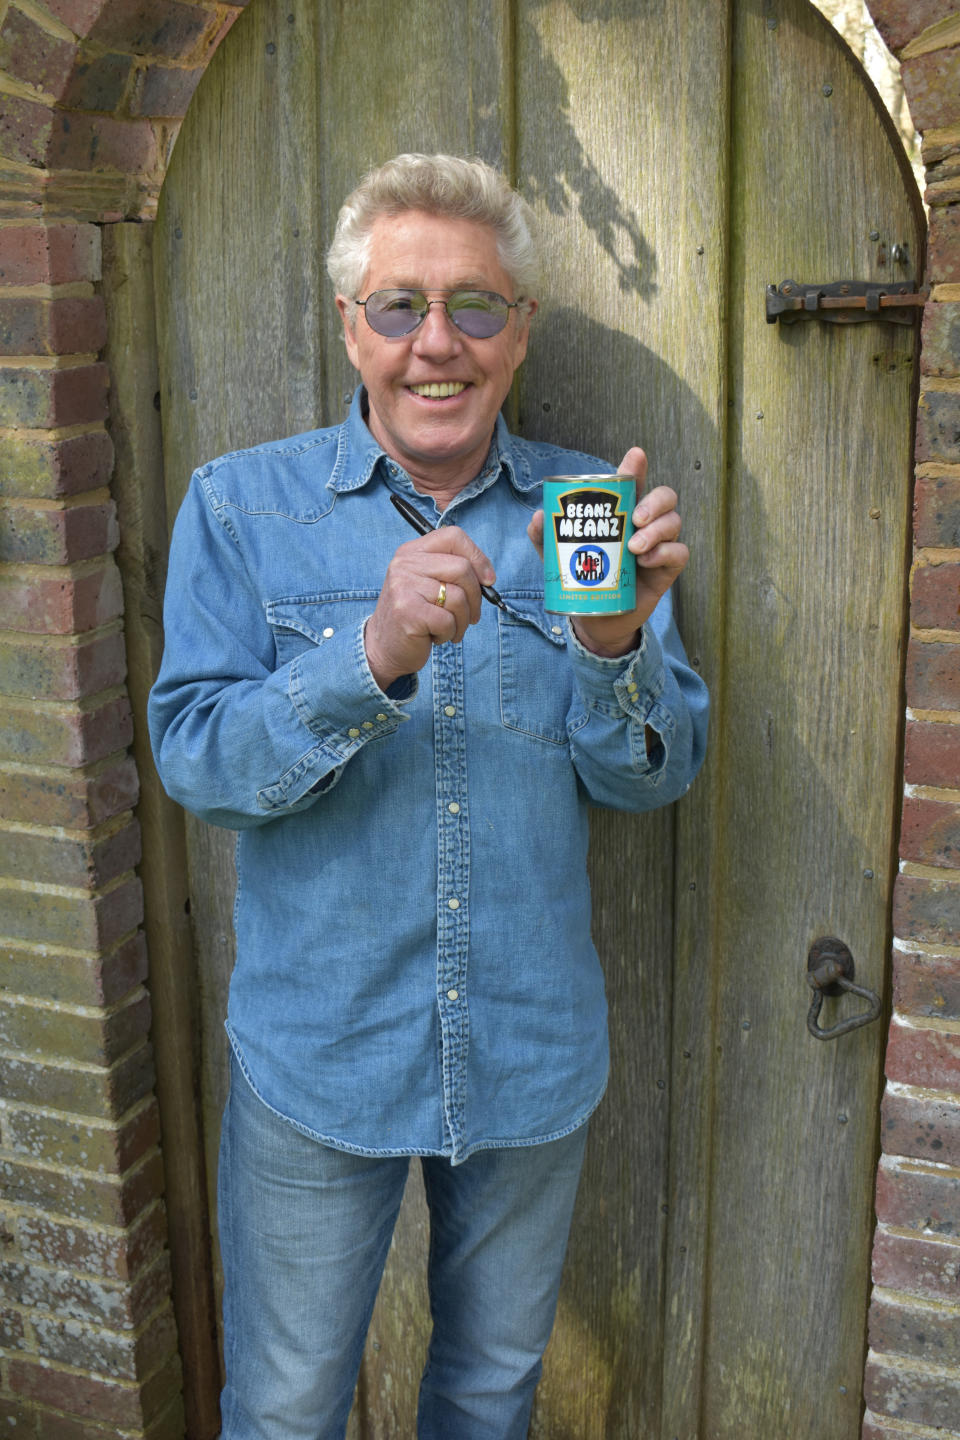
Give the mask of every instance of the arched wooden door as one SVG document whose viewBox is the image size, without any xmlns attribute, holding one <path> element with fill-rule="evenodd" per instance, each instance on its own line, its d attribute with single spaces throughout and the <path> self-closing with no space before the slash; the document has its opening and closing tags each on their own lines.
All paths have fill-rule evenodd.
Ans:
<svg viewBox="0 0 960 1440">
<path fill-rule="evenodd" d="M 542 307 L 510 417 L 522 432 L 617 458 L 634 441 L 648 449 L 652 476 L 677 486 L 694 557 L 680 589 L 683 632 L 715 698 L 709 765 L 693 790 L 673 811 L 646 817 L 595 816 L 593 861 L 597 939 L 608 977 L 615 1061 L 611 1089 L 594 1125 L 558 1321 L 531 1433 L 549 1440 L 851 1440 L 859 1434 L 883 1022 L 822 1043 L 807 1033 L 807 952 L 819 936 L 839 937 L 854 952 L 858 981 L 884 994 L 894 860 L 915 329 L 885 323 L 768 325 L 763 298 L 771 281 L 912 280 L 921 261 L 922 215 L 904 155 L 859 67 L 806 0 L 276 0 L 253 0 L 210 66 L 185 122 L 163 193 L 156 245 L 165 463 L 171 516 L 194 465 L 224 450 L 340 419 L 353 384 L 322 263 L 339 202 L 367 166 L 402 149 L 472 151 L 506 167 L 537 209 L 545 232 Z M 426 1332 L 421 1201 L 412 1188 L 370 1335 L 352 1433 L 373 1440 L 408 1436 Z M 231 954 L 232 840 L 188 821 L 192 911 L 201 964 L 206 1124 L 212 1158 L 224 1085 L 222 1019 Z M 858 1006 L 828 999 L 824 1026 Z"/>
</svg>

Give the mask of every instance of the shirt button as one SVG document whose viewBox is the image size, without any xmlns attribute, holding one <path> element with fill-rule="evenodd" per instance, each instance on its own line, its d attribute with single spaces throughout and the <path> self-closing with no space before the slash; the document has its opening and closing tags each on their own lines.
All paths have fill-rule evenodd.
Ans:
<svg viewBox="0 0 960 1440">
<path fill-rule="evenodd" d="M 447 806 L 448 810 L 451 815 L 458 815 L 460 812 L 460 805 L 456 802 L 452 802 Z"/>
<path fill-rule="evenodd" d="M 362 729 L 367 730 L 374 728 L 372 722 L 368 721 L 364 721 L 362 724 Z"/>
<path fill-rule="evenodd" d="M 444 712 L 446 716 L 451 717 L 455 716 L 456 712 L 456 707 L 453 705 L 448 705 L 444 707 Z"/>
<path fill-rule="evenodd" d="M 348 731 L 348 736 L 351 738 L 358 738 L 360 734 L 360 730 L 356 728 L 350 728 Z"/>
<path fill-rule="evenodd" d="M 324 638 L 330 638 L 335 633 L 333 627 L 328 626 L 323 629 L 322 634 Z"/>
<path fill-rule="evenodd" d="M 457 910 L 460 905 L 459 898 L 453 897 L 447 901 L 448 907 L 452 910 Z"/>
<path fill-rule="evenodd" d="M 551 627 L 551 632 L 555 635 L 562 635 L 563 631 L 561 626 L 555 625 Z"/>
<path fill-rule="evenodd" d="M 375 718 L 377 722 L 386 722 L 388 718 L 386 714 L 382 713 L 378 713 Z"/>
<path fill-rule="evenodd" d="M 454 988 L 447 991 L 447 996 L 448 1000 L 453 1001 L 458 1000 L 459 996 L 458 990 Z"/>
<path fill-rule="evenodd" d="M 627 685 L 628 692 L 631 696 L 635 696 L 638 691 L 638 687 L 636 683 L 630 680 Z"/>
</svg>

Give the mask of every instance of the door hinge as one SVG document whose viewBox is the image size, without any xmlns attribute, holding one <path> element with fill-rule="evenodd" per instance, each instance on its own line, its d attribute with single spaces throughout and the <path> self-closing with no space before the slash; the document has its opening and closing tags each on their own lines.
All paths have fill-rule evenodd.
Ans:
<svg viewBox="0 0 960 1440">
<path fill-rule="evenodd" d="M 786 279 L 779 285 L 768 285 L 766 291 L 766 323 L 791 324 L 801 320 L 813 318 L 834 323 L 853 323 L 874 320 L 907 325 L 912 324 L 929 297 L 929 287 L 916 287 L 915 282 L 906 281 L 897 283 L 844 281 L 825 284 L 805 284 Z"/>
</svg>

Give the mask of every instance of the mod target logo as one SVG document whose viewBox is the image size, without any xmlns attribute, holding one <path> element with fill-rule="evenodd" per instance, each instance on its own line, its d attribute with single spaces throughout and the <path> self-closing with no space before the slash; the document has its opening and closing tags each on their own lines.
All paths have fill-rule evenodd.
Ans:
<svg viewBox="0 0 960 1440">
<path fill-rule="evenodd" d="M 577 584 L 590 587 L 601 584 L 609 572 L 610 562 L 609 557 L 605 550 L 596 546 L 581 546 L 574 551 L 570 559 L 570 573 Z"/>
</svg>

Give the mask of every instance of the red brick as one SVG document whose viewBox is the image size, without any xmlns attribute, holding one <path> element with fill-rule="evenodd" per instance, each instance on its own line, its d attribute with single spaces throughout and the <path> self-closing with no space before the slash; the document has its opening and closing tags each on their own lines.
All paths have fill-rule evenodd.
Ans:
<svg viewBox="0 0 960 1440">
<path fill-rule="evenodd" d="M 21 286 L 43 283 L 55 285 L 84 281 L 98 281 L 101 277 L 101 242 L 100 229 L 97 225 L 81 223 L 46 223 L 0 225 L 0 285 Z"/>
<path fill-rule="evenodd" d="M 24 1213 L 18 1219 L 17 1231 L 24 1260 L 50 1266 L 62 1267 L 116 1279 L 131 1279 L 156 1262 L 166 1245 L 167 1229 L 163 1205 L 159 1200 L 128 1228 L 120 1232 L 77 1226 L 67 1221 L 58 1221 L 45 1215 Z"/>
<path fill-rule="evenodd" d="M 89 709 L 66 703 L 29 704 L 21 700 L 0 700 L 0 755 L 18 762 L 42 767 L 55 765 L 69 768 L 91 765 L 129 746 L 133 737 L 131 710 L 128 698 L 124 695 L 108 699 Z"/>
<path fill-rule="evenodd" d="M 894 898 L 894 925 L 896 936 L 905 941 L 915 941 L 930 944 L 960 945 L 960 885 L 937 879 L 899 874 L 895 883 Z"/>
<path fill-rule="evenodd" d="M 927 249 L 927 277 L 933 284 L 960 283 L 960 205 L 955 205 L 935 206 L 930 209 Z"/>
<path fill-rule="evenodd" d="M 44 8 L 52 15 L 61 21 L 78 36 L 86 36 L 99 17 L 101 10 L 110 5 L 111 0 L 44 0 Z"/>
<path fill-rule="evenodd" d="M 44 1440 L 116 1440 L 117 1433 L 114 1427 L 105 1428 L 95 1421 L 85 1421 L 36 1407 L 40 1438 Z M 183 1440 L 186 1429 L 182 1396 L 174 1389 L 166 1409 L 150 1420 L 143 1429 L 138 1428 L 136 1436 L 142 1435 L 144 1440 Z"/>
<path fill-rule="evenodd" d="M 152 1089 L 155 1079 L 150 1048 L 143 1044 L 109 1068 L 81 1066 L 60 1061 L 37 1061 L 25 1056 L 0 1056 L 0 1075 L 4 1088 L 4 1097 L 8 1102 L 42 1106 L 109 1119 L 123 1114 Z M 130 1221 L 144 1209 L 145 1201 L 126 1210 L 122 1223 Z M 118 1223 L 113 1210 L 106 1223 Z M 161 1192 L 154 1190 L 152 1197 Z M 7 1198 L 13 1201 L 12 1193 Z"/>
<path fill-rule="evenodd" d="M 81 634 L 122 616 L 123 597 L 120 573 L 111 558 L 101 561 L 84 562 L 72 569 L 60 569 L 54 574 L 10 568 L 0 572 L 0 628 L 45 635 Z"/>
<path fill-rule="evenodd" d="M 155 133 L 147 121 L 140 119 L 122 119 L 76 111 L 55 111 L 43 163 L 49 167 L 92 172 L 117 171 L 132 175 L 139 175 L 156 170 L 161 162 Z"/>
<path fill-rule="evenodd" d="M 169 1257 L 162 1255 L 130 1285 L 102 1279 L 98 1282 L 90 1277 L 47 1266 L 9 1265 L 2 1278 L 2 1289 L 9 1300 L 27 1309 L 51 1312 L 63 1319 L 73 1319 L 83 1323 L 100 1323 L 115 1329 L 134 1330 L 163 1302 L 169 1275 Z"/>
<path fill-rule="evenodd" d="M 90 54 L 82 47 L 69 81 L 62 93 L 60 103 L 64 108 L 107 113 L 112 113 L 118 110 L 127 88 L 134 65 L 133 56 L 114 53 Z"/>
<path fill-rule="evenodd" d="M 0 371 L 0 424 L 13 428 L 41 429 L 77 425 L 106 419 L 108 412 L 107 394 L 109 379 L 108 367 L 101 362 L 91 364 L 52 368 L 11 367 Z"/>
<path fill-rule="evenodd" d="M 960 788 L 960 725 L 954 724 L 909 720 L 906 728 L 905 749 L 905 779 L 909 784 L 948 788 Z"/>
<path fill-rule="evenodd" d="M 895 950 L 893 956 L 894 1007 L 905 1014 L 955 1020 L 960 1019 L 960 962 L 954 958 L 920 954 Z"/>
<path fill-rule="evenodd" d="M 900 849 L 901 857 L 906 860 L 929 865 L 953 868 L 960 868 L 960 805 L 912 796 L 904 798 Z"/>
<path fill-rule="evenodd" d="M 10 1202 L 15 1205 L 50 1210 L 98 1225 L 127 1225 L 163 1191 L 163 1173 L 160 1155 L 155 1149 L 120 1182 L 111 1177 L 15 1160 L 7 1151 L 0 1161 L 0 1181 Z M 120 1304 L 128 1303 L 128 1293 L 125 1287 L 118 1292 Z M 103 1280 L 97 1283 L 97 1294 L 102 1294 Z M 3 1070 L 7 1068 L 7 1062 L 1 1062 Z"/>
<path fill-rule="evenodd" d="M 960 1034 L 907 1024 L 895 1018 L 889 1032 L 886 1055 L 886 1073 L 889 1079 L 910 1085 L 944 1091 L 956 1091 L 960 1103 Z"/>
<path fill-rule="evenodd" d="M 151 1099 L 133 1115 L 116 1126 L 94 1126 L 85 1118 L 73 1116 L 64 1117 L 12 1107 L 8 1110 L 5 1121 L 5 1146 L 13 1155 L 43 1164 L 52 1164 L 102 1175 L 121 1175 L 159 1142 L 159 1122 L 155 1100 Z"/>
<path fill-rule="evenodd" d="M 913 125 L 919 132 L 950 127 L 960 119 L 960 54 L 954 49 L 941 49 L 902 61 L 901 75 Z"/>
<path fill-rule="evenodd" d="M 107 486 L 112 475 L 114 455 L 112 440 L 105 429 L 93 431 L 56 440 L 40 440 L 15 434 L 0 435 L 0 496 L 31 498 L 60 498 Z"/>
<path fill-rule="evenodd" d="M 45 773 L 33 769 L 22 771 L 12 767 L 0 768 L 0 813 L 9 821 L 63 825 L 73 829 L 94 826 L 135 806 L 139 792 L 137 770 L 132 756 L 111 753 L 107 759 L 91 763 L 82 771 L 50 767 Z M 124 740 L 116 749 L 124 748 L 130 741 Z"/>
<path fill-rule="evenodd" d="M 916 456 L 918 463 L 938 462 L 954 464 L 960 462 L 960 392 L 941 390 L 925 390 L 920 395 L 917 412 Z"/>
<path fill-rule="evenodd" d="M 956 0 L 869 0 L 868 9 L 887 46 L 896 56 L 914 38 L 932 25 L 954 13 Z"/>
<path fill-rule="evenodd" d="M 60 1008 L 45 1001 L 35 1002 L 0 995 L 0 1035 L 4 1046 L 25 1056 L 55 1056 L 63 1062 L 109 1067 L 148 1037 L 151 1013 L 149 995 L 139 986 L 113 1010 L 78 1013 L 76 1008 Z"/>
<path fill-rule="evenodd" d="M 921 372 L 927 375 L 942 377 L 954 377 L 960 374 L 960 305 L 953 303 L 930 303 L 924 307 L 922 329 Z"/>
<path fill-rule="evenodd" d="M 52 113 L 44 103 L 6 95 L 0 111 L 0 154 L 16 163 L 39 167 L 43 167 L 54 124 Z"/>
<path fill-rule="evenodd" d="M 922 476 L 917 479 L 914 502 L 914 520 L 915 542 L 918 547 L 960 548 L 960 479 L 952 477 L 934 477 Z"/>
<path fill-rule="evenodd" d="M 204 33 L 217 19 L 216 14 L 197 5 L 180 3 L 180 0 L 113 0 L 110 4 L 103 6 L 100 14 L 88 32 L 90 38 L 107 47 L 170 59 L 183 58 L 194 50 Z"/>
<path fill-rule="evenodd" d="M 960 1094 L 954 1099 L 935 1099 L 921 1094 L 896 1090 L 888 1085 L 881 1106 L 881 1144 L 886 1154 L 920 1159 L 955 1166 L 960 1164 Z M 956 1253 L 960 1261 L 960 1249 Z"/>
<path fill-rule="evenodd" d="M 893 1235 L 882 1224 L 876 1231 L 873 1250 L 873 1283 L 884 1288 L 929 1299 L 955 1301 L 960 1273 L 960 1247 L 955 1243 L 922 1237 Z"/>
<path fill-rule="evenodd" d="M 960 560 L 933 564 L 920 564 L 914 569 L 911 585 L 911 622 L 918 629 L 960 630 Z"/>
<path fill-rule="evenodd" d="M 71 1413 L 119 1426 L 135 1427 L 151 1419 L 169 1404 L 170 1395 L 179 1391 L 180 1377 L 179 1359 L 174 1356 L 161 1374 L 142 1384 L 122 1384 L 103 1378 L 46 1367 L 23 1358 L 13 1359 L 9 1365 L 9 1384 L 12 1392 Z"/>
<path fill-rule="evenodd" d="M 935 1428 L 952 1429 L 960 1409 L 960 1376 L 955 1377 L 932 1374 L 923 1368 L 912 1370 L 905 1361 L 898 1359 L 885 1364 L 877 1357 L 870 1357 L 867 1362 L 864 1391 L 868 1406 L 874 1413 Z"/>
<path fill-rule="evenodd" d="M 36 1427 L 36 1412 L 34 1407 L 0 1394 L 0 1423 L 5 1440 L 35 1440 L 42 1433 L 46 1440 L 46 1432 L 39 1431 Z M 100 1440 L 107 1440 L 107 1437 L 100 1437 Z"/>
<path fill-rule="evenodd" d="M 960 1174 L 943 1168 L 931 1168 L 928 1164 L 891 1157 L 883 1157 L 878 1171 L 876 1194 L 877 1219 L 888 1227 L 926 1232 L 947 1238 L 960 1239 Z M 960 1363 L 960 1333 L 957 1339 L 957 1362 Z"/>
<path fill-rule="evenodd" d="M 140 829 L 136 821 L 132 820 L 118 828 L 112 824 L 100 831 L 31 831 L 21 827 L 11 832 L 0 828 L 0 876 L 28 881 L 42 877 L 44 883 L 93 889 L 105 886 L 127 871 L 132 871 L 141 858 Z"/>
<path fill-rule="evenodd" d="M 0 1347 L 7 1349 L 24 1348 L 24 1328 L 22 1315 L 17 1312 L 0 1307 Z"/>
<path fill-rule="evenodd" d="M 106 344 L 106 320 L 103 296 L 42 298 L 30 297 L 3 298 L 0 291 L 0 354 L 9 356 L 64 355 L 96 353 Z"/>
<path fill-rule="evenodd" d="M 44 92 L 58 94 L 66 81 L 73 63 L 75 47 L 71 42 L 58 38 L 42 28 L 20 10 L 9 9 L 0 28 L 0 67 L 8 74 Z"/>
<path fill-rule="evenodd" d="M 925 642 L 913 637 L 908 646 L 906 684 L 908 706 L 915 710 L 929 710 L 952 711 L 960 710 L 960 643 Z"/>
<path fill-rule="evenodd" d="M 142 931 L 137 931 L 104 954 L 89 956 L 44 947 L 41 954 L 35 948 L 4 943 L 0 948 L 0 991 L 23 996 L 33 996 L 48 1001 L 99 1007 L 113 1005 L 146 980 L 147 970 L 146 942 Z"/>
<path fill-rule="evenodd" d="M 155 1369 L 158 1360 L 176 1351 L 177 1334 L 172 1310 L 168 1306 L 158 1312 L 139 1335 L 61 1319 L 54 1316 L 31 1316 L 31 1324 L 40 1353 L 51 1362 L 103 1373 L 120 1380 L 135 1380 Z"/>
<path fill-rule="evenodd" d="M 151 65 L 142 71 L 138 77 L 137 87 L 130 103 L 131 114 L 158 117 L 180 117 L 185 114 L 190 101 L 206 67 L 200 66 L 187 69 L 157 65 Z"/>
<path fill-rule="evenodd" d="M 32 637 L 0 632 L 0 692 L 9 696 L 20 695 L 42 700 L 67 700 L 96 695 L 122 684 L 126 674 L 126 657 L 123 633 L 118 626 L 103 631 L 90 633 L 83 637 Z"/>
<path fill-rule="evenodd" d="M 0 560 L 10 563 L 62 566 L 102 556 L 116 548 L 120 541 L 114 501 L 96 499 L 90 503 L 59 506 L 38 504 L 9 504 L 0 511 Z"/>
<path fill-rule="evenodd" d="M 46 944 L 92 949 L 110 947 L 139 925 L 142 919 L 142 896 L 138 879 L 122 880 L 102 892 L 54 894 L 24 886 L 2 889 L 3 931 L 9 939 L 39 945 Z"/>
<path fill-rule="evenodd" d="M 915 1358 L 946 1369 L 960 1367 L 960 1331 L 952 1307 L 940 1309 L 935 1302 L 925 1302 L 915 1298 L 908 1301 L 876 1290 L 872 1299 L 869 1317 L 869 1343 L 879 1359 L 884 1354 Z"/>
</svg>

